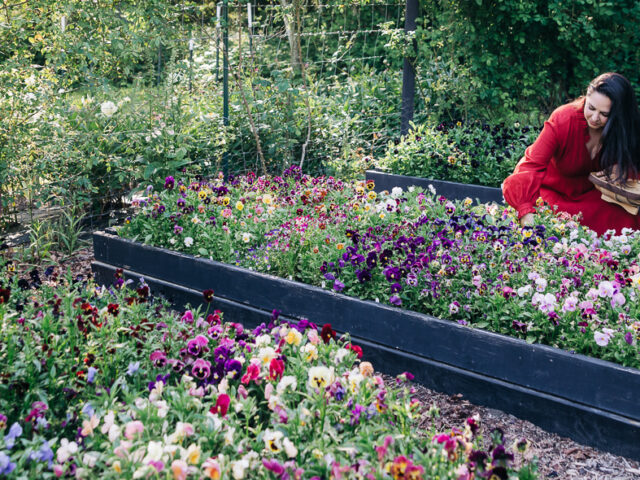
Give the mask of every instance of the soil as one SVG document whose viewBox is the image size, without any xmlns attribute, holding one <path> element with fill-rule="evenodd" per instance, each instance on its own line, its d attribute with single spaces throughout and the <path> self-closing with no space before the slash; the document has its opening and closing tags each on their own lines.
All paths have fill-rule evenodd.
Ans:
<svg viewBox="0 0 640 480">
<path fill-rule="evenodd" d="M 537 458 L 540 478 L 574 480 L 578 479 L 593 480 L 640 480 L 640 462 L 631 460 L 579 444 L 570 439 L 546 431 L 529 422 L 501 411 L 472 404 L 461 395 L 447 395 L 430 390 L 418 384 L 414 384 L 416 397 L 423 405 L 421 426 L 429 428 L 433 425 L 439 431 L 446 431 L 454 427 L 462 427 L 467 417 L 478 416 L 483 430 L 487 433 L 498 427 L 505 433 L 505 446 L 526 438 L 530 445 L 524 456 L 516 456 L 516 462 Z M 70 270 L 75 278 L 80 275 L 86 278 L 92 274 L 90 264 L 93 259 L 93 252 L 91 248 L 85 248 L 68 257 L 53 254 L 51 259 L 41 265 L 60 265 L 63 271 Z M 432 414 L 435 410 L 439 413 L 434 418 Z M 387 377 L 386 381 L 395 381 Z"/>
</svg>

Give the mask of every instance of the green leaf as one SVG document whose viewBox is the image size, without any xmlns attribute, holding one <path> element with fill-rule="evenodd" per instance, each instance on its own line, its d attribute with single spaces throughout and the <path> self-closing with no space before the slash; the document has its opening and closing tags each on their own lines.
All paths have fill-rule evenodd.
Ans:
<svg viewBox="0 0 640 480">
<path fill-rule="evenodd" d="M 148 180 L 157 169 L 156 168 L 153 164 L 148 164 L 143 173 L 143 178 L 146 180 Z"/>
<path fill-rule="evenodd" d="M 204 247 L 203 249 L 202 247 L 198 249 L 198 253 L 204 256 L 208 256 L 208 252 Z"/>
<path fill-rule="evenodd" d="M 179 147 L 175 152 L 175 156 L 176 160 L 182 160 L 185 156 L 187 153 L 187 152 L 186 148 L 182 147 Z"/>
</svg>

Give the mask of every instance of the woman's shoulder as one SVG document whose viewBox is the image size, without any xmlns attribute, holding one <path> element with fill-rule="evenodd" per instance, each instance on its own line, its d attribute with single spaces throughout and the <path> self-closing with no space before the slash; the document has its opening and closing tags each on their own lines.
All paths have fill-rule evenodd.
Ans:
<svg viewBox="0 0 640 480">
<path fill-rule="evenodd" d="M 551 113 L 550 119 L 563 120 L 580 119 L 583 115 L 584 101 L 583 97 L 578 99 L 557 108 Z"/>
<path fill-rule="evenodd" d="M 549 117 L 548 122 L 555 126 L 557 128 L 569 128 L 572 126 L 578 127 L 582 126 L 586 126 L 583 110 L 584 106 L 584 99 L 580 98 L 570 103 L 561 106 L 555 109 Z"/>
</svg>

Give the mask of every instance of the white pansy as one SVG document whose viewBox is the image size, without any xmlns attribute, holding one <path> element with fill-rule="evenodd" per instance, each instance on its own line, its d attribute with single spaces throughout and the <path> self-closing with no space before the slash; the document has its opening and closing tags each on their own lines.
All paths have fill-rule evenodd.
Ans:
<svg viewBox="0 0 640 480">
<path fill-rule="evenodd" d="M 92 468 L 96 465 L 99 455 L 97 452 L 88 452 L 83 455 L 82 459 L 82 463 L 87 466 L 87 467 Z"/>
<path fill-rule="evenodd" d="M 273 359 L 274 359 L 278 356 L 273 348 L 274 347 L 262 347 L 258 352 L 258 357 L 263 365 L 268 363 Z"/>
<path fill-rule="evenodd" d="M 400 187 L 397 186 L 392 188 L 391 195 L 394 198 L 400 197 L 402 195 L 403 191 L 404 190 Z"/>
<path fill-rule="evenodd" d="M 69 442 L 69 440 L 65 438 L 61 438 L 61 446 L 57 450 L 57 457 L 58 463 L 63 463 L 67 460 L 78 451 L 78 447 L 75 441 Z"/>
<path fill-rule="evenodd" d="M 267 429 L 264 434 L 263 439 L 265 446 L 266 450 L 272 453 L 276 453 L 282 450 L 282 446 L 281 441 L 283 437 L 283 433 L 277 430 L 274 431 Z"/>
<path fill-rule="evenodd" d="M 249 462 L 245 458 L 240 460 L 231 462 L 231 467 L 233 478 L 236 480 L 241 480 L 244 478 L 246 470 L 249 468 Z"/>
<path fill-rule="evenodd" d="M 314 366 L 309 369 L 308 374 L 308 382 L 311 387 L 316 388 L 322 390 L 326 387 L 332 384 L 335 378 L 333 368 L 328 368 L 324 366 Z"/>
<path fill-rule="evenodd" d="M 184 238 L 184 243 L 186 247 L 190 247 L 193 245 L 194 241 L 194 239 L 193 238 L 188 236 Z"/>
<path fill-rule="evenodd" d="M 233 439 L 235 431 L 235 428 L 229 428 L 225 434 L 224 437 L 224 441 L 225 445 L 232 445 L 233 443 Z"/>
<path fill-rule="evenodd" d="M 277 386 L 276 390 L 279 395 L 282 395 L 285 390 L 290 387 L 292 391 L 295 390 L 297 386 L 297 380 L 295 376 L 286 375 L 281 378 Z"/>
<path fill-rule="evenodd" d="M 295 446 L 292 441 L 288 438 L 284 438 L 283 443 L 282 441 L 283 445 L 286 455 L 290 458 L 294 458 L 297 456 L 298 452 L 297 448 Z"/>
<path fill-rule="evenodd" d="M 349 350 L 346 349 L 341 347 L 336 351 L 335 356 L 335 363 L 337 364 L 341 363 L 348 354 Z"/>
<path fill-rule="evenodd" d="M 109 428 L 108 435 L 109 441 L 113 443 L 117 439 L 120 437 L 121 433 L 121 429 L 118 425 L 114 424 Z"/>
<path fill-rule="evenodd" d="M 271 342 L 271 338 L 268 334 L 264 334 L 257 337 L 256 337 L 255 341 L 255 345 L 258 346 L 265 345 L 269 345 Z"/>
<path fill-rule="evenodd" d="M 152 461 L 161 461 L 164 451 L 162 442 L 150 441 L 147 447 L 147 452 L 146 456 L 142 462 L 146 464 Z"/>
</svg>

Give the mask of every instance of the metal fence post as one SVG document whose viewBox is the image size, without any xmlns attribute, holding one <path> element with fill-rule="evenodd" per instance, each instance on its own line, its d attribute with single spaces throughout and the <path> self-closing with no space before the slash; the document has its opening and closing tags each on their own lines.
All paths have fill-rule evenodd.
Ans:
<svg viewBox="0 0 640 480">
<path fill-rule="evenodd" d="M 415 69 L 412 62 L 415 61 L 416 43 L 414 38 L 412 45 L 414 57 L 405 56 L 404 60 L 403 71 L 402 101 L 401 110 L 401 135 L 406 135 L 409 130 L 409 122 L 413 119 L 415 92 Z M 406 0 L 405 21 L 405 34 L 416 31 L 416 20 L 418 16 L 419 4 L 419 0 Z"/>
<path fill-rule="evenodd" d="M 221 20 L 221 16 L 222 2 L 218 2 L 217 6 L 216 15 L 216 82 L 219 81 L 219 67 L 220 45 L 220 38 Z"/>
<path fill-rule="evenodd" d="M 223 15 L 223 94 L 223 124 L 226 130 L 230 123 L 229 120 L 229 84 L 228 80 L 229 72 L 229 60 L 228 49 L 229 45 L 228 4 L 228 0 L 224 0 L 223 5 L 224 12 Z M 228 162 L 229 158 L 228 146 L 225 146 L 225 150 L 223 154 L 223 170 L 225 177 L 228 176 L 229 168 Z"/>
</svg>

